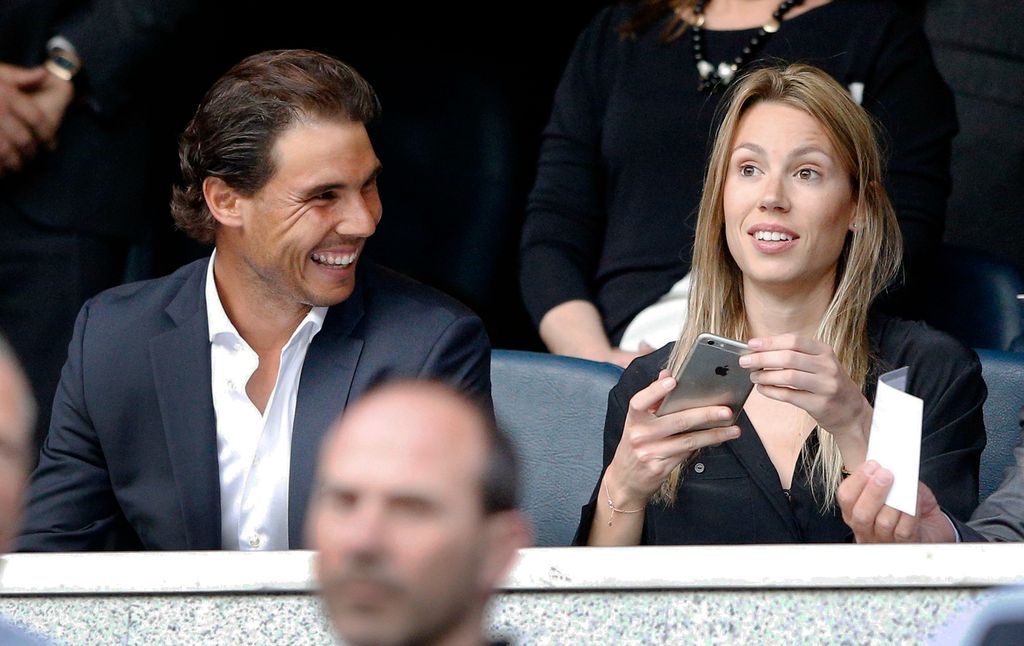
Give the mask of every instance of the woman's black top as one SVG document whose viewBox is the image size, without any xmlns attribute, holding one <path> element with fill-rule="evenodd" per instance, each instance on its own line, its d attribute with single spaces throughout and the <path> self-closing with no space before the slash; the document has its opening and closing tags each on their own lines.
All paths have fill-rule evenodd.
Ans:
<svg viewBox="0 0 1024 646">
<path fill-rule="evenodd" d="M 852 541 L 852 531 L 843 522 L 838 505 L 823 513 L 812 492 L 812 478 L 804 461 L 798 459 L 790 491 L 784 492 L 776 470 L 749 420 L 742 414 L 739 423 L 743 432 L 738 439 L 703 449 L 684 471 L 674 506 L 652 503 L 647 506 L 641 543 L 663 545 L 688 544 L 813 543 Z M 966 521 L 978 503 L 979 461 L 985 442 L 982 408 L 986 392 L 977 355 L 949 336 L 920 323 L 874 315 L 869 330 L 874 359 L 865 395 L 872 403 L 878 374 L 909 365 L 907 392 L 924 400 L 920 478 L 933 491 L 943 510 L 955 519 Z M 604 467 L 610 463 L 621 436 L 630 397 L 654 381 L 673 349 L 671 343 L 655 353 L 634 360 L 610 394 L 604 434 Z M 605 503 L 596 487 L 590 502 L 584 508 L 574 544 L 586 544 L 596 505 Z M 803 451 L 813 451 L 817 440 L 813 432 Z"/>
<path fill-rule="evenodd" d="M 580 36 L 556 94 L 551 119 L 544 133 L 535 185 L 529 197 L 521 251 L 521 283 L 525 303 L 536 324 L 549 309 L 574 298 L 593 302 L 601 313 L 608 337 L 617 344 L 626 326 L 638 312 L 655 301 L 689 271 L 696 217 L 719 94 L 700 93 L 689 33 L 666 45 L 658 40 L 664 24 L 654 25 L 635 40 L 622 39 L 616 31 L 636 5 L 619 5 L 603 10 Z M 761 60 L 811 63 L 825 70 L 847 87 L 863 83 L 863 106 L 877 119 L 890 139 L 887 188 L 898 215 L 914 277 L 917 258 L 937 248 L 940 242 L 949 184 L 950 145 L 957 128 L 952 96 L 936 70 L 926 38 L 918 24 L 891 3 L 877 0 L 837 0 L 786 21 L 764 46 Z M 705 31 L 704 57 L 714 63 L 735 58 L 754 31 Z"/>
</svg>

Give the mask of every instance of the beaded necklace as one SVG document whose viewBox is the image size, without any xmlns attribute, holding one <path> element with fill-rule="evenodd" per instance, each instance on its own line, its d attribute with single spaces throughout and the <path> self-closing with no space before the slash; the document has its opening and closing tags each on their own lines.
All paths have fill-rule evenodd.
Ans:
<svg viewBox="0 0 1024 646">
<path fill-rule="evenodd" d="M 712 0 L 698 0 L 692 10 L 696 20 L 691 27 L 692 35 L 693 55 L 698 73 L 701 78 L 698 88 L 700 92 L 710 92 L 720 87 L 727 86 L 734 78 L 738 70 L 753 58 L 759 52 L 771 35 L 780 29 L 783 16 L 793 8 L 802 4 L 805 0 L 784 0 L 772 14 L 772 19 L 757 30 L 748 43 L 734 59 L 732 63 L 724 61 L 715 66 L 703 57 L 704 20 L 704 7 Z"/>
</svg>

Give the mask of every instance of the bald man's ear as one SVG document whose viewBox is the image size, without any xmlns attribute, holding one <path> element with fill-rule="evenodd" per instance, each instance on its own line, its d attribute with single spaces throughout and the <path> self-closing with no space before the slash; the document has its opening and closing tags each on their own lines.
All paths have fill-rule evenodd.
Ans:
<svg viewBox="0 0 1024 646">
<path fill-rule="evenodd" d="M 511 570 L 518 558 L 518 550 L 532 545 L 532 533 L 529 521 L 521 511 L 517 510 L 490 513 L 485 519 L 486 524 L 482 539 L 486 541 L 483 567 L 481 571 L 480 586 L 483 593 L 488 594 L 503 581 Z"/>
<path fill-rule="evenodd" d="M 220 225 L 227 227 L 237 227 L 241 225 L 242 221 L 240 208 L 243 197 L 238 191 L 226 183 L 223 179 L 216 177 L 207 177 L 203 182 L 203 191 L 206 204 L 214 218 Z"/>
</svg>

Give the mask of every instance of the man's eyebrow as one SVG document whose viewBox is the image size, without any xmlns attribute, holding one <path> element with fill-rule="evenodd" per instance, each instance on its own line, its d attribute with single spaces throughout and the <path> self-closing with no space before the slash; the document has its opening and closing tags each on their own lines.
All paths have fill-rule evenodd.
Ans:
<svg viewBox="0 0 1024 646">
<path fill-rule="evenodd" d="M 378 161 L 374 169 L 363 183 L 364 186 L 369 184 L 375 181 L 383 170 L 383 165 Z"/>
<path fill-rule="evenodd" d="M 300 191 L 299 195 L 305 199 L 315 197 L 323 193 L 334 190 L 347 188 L 347 184 L 340 182 L 328 182 L 321 184 L 315 185 L 307 189 Z M 361 186 L 365 186 L 374 182 L 382 171 L 382 166 L 379 162 L 374 169 L 362 183 Z"/>
<path fill-rule="evenodd" d="M 300 191 L 300 196 L 304 198 L 311 198 L 332 190 L 340 189 L 346 186 L 342 183 L 333 182 L 335 183 L 327 183 L 316 185 L 307 189 Z"/>
</svg>

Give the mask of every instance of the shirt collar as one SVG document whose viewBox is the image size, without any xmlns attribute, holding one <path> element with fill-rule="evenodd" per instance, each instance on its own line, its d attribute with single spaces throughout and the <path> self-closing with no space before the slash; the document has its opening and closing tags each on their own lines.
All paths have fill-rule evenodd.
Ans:
<svg viewBox="0 0 1024 646">
<path fill-rule="evenodd" d="M 205 290 L 209 337 L 210 343 L 215 342 L 219 335 L 224 335 L 233 340 L 243 340 L 236 328 L 229 318 L 220 299 L 215 283 L 214 272 L 214 267 L 216 256 L 215 248 L 208 263 Z M 322 327 L 328 308 L 324 307 L 312 307 L 304 318 L 295 329 L 287 345 L 291 343 L 301 331 L 309 329 L 309 339 L 316 335 Z"/>
</svg>

